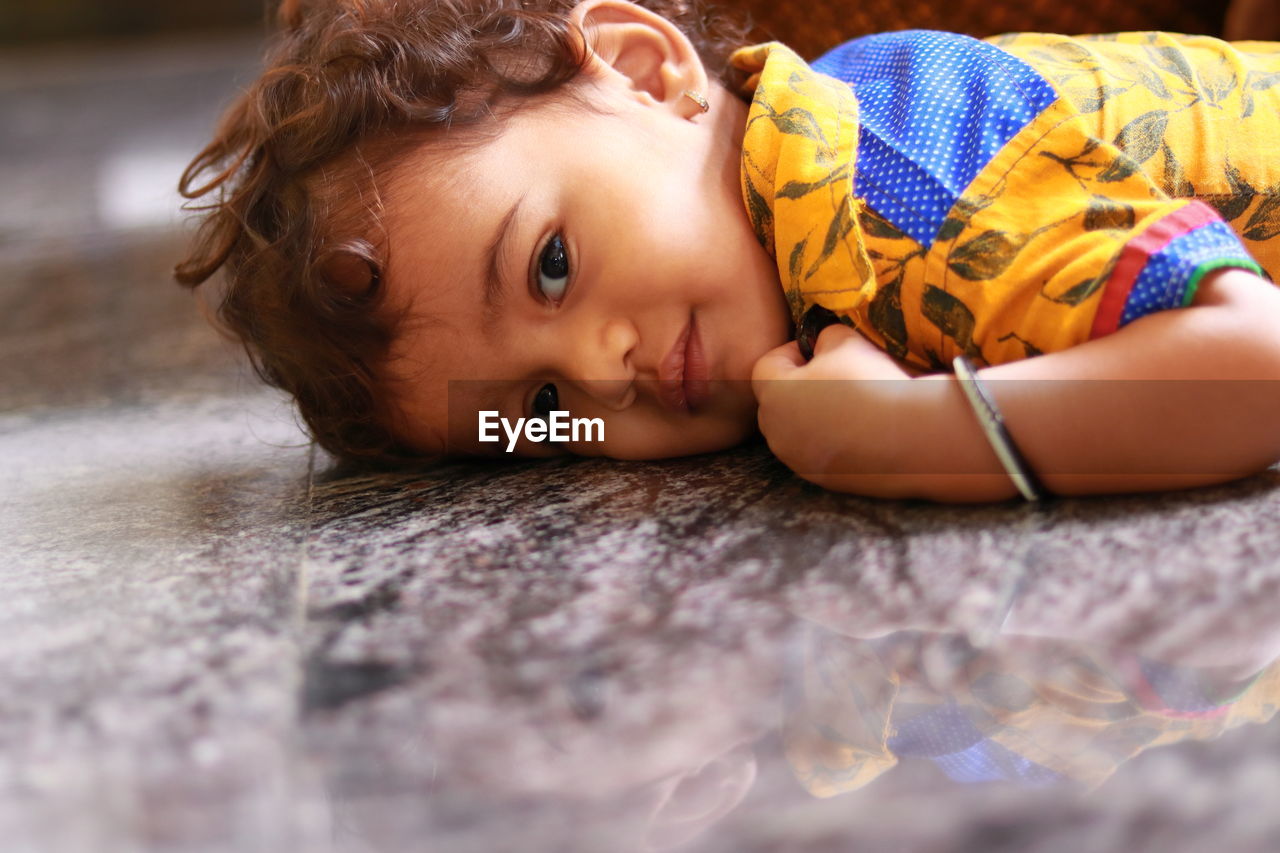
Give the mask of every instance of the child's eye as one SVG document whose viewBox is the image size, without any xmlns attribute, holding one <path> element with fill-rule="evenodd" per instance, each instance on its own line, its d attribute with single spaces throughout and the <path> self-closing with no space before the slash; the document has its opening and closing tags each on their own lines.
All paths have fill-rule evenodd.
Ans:
<svg viewBox="0 0 1280 853">
<path fill-rule="evenodd" d="M 566 290 L 569 279 L 569 262 L 565 246 L 561 236 L 558 232 L 550 238 L 543 248 L 539 256 L 536 272 L 536 284 L 538 289 L 546 298 L 555 303 L 561 300 Z"/>
<path fill-rule="evenodd" d="M 535 396 L 532 405 L 534 417 L 545 419 L 549 417 L 551 412 L 559 410 L 558 392 L 554 384 L 549 383 L 542 386 Z"/>
</svg>

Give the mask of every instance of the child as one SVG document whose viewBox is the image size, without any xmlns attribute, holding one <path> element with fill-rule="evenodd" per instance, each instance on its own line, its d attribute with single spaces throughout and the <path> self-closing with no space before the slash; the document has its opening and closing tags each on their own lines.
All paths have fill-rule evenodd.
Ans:
<svg viewBox="0 0 1280 853">
<path fill-rule="evenodd" d="M 1280 154 L 1280 47 L 1152 34 L 1086 40 L 1011 36 L 1002 47 L 937 32 L 888 34 L 852 42 L 810 67 L 778 44 L 730 53 L 738 34 L 683 0 L 523 0 L 346 0 L 282 6 L 283 34 L 264 71 L 182 179 L 188 198 L 220 191 L 179 280 L 195 286 L 225 264 L 231 280 L 219 310 L 267 380 L 292 392 L 317 441 L 340 456 L 372 458 L 502 452 L 476 428 L 485 411 L 513 422 L 563 411 L 605 423 L 603 441 L 573 441 L 552 451 L 525 436 L 517 450 L 653 459 L 730 447 L 760 430 L 784 464 L 824 487 L 875 495 L 987 501 L 1016 494 L 1008 440 L 985 431 L 959 383 L 946 371 L 957 354 L 976 362 L 1031 467 L 1054 493 L 1113 492 L 1220 482 L 1264 468 L 1280 456 L 1280 397 L 1265 380 L 1280 378 L 1280 295 L 1257 274 L 1280 272 Z M 809 361 L 790 338 L 818 306 L 844 321 L 822 331 Z M 1248 380 L 1243 382 L 995 382 L 1039 379 Z"/>
</svg>

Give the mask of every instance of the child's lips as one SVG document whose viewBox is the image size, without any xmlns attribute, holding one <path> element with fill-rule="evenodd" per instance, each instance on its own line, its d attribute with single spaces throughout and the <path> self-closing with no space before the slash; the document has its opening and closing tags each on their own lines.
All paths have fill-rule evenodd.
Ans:
<svg viewBox="0 0 1280 853">
<path fill-rule="evenodd" d="M 658 398 L 669 409 L 679 412 L 695 411 L 709 399 L 709 371 L 695 317 L 691 315 L 689 323 L 682 331 L 660 366 L 658 373 Z"/>
<path fill-rule="evenodd" d="M 696 320 L 691 317 L 689 338 L 686 345 L 683 388 L 688 406 L 692 410 L 696 411 L 706 403 L 710 396 L 709 381 L 709 367 Z"/>
</svg>

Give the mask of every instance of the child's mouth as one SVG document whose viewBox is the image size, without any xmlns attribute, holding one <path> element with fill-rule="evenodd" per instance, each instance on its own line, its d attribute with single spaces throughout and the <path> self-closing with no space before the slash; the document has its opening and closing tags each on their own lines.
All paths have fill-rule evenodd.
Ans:
<svg viewBox="0 0 1280 853">
<path fill-rule="evenodd" d="M 695 317 L 691 315 L 689 323 L 682 331 L 668 355 L 664 358 L 659 371 L 658 396 L 662 403 L 674 411 L 685 412 L 695 411 L 709 399 L 709 380 L 707 362 L 698 331 Z"/>
</svg>

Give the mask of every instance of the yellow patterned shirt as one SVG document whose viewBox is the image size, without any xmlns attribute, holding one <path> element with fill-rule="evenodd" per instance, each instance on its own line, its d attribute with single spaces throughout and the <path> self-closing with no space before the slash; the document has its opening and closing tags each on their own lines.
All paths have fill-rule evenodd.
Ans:
<svg viewBox="0 0 1280 853">
<path fill-rule="evenodd" d="M 1150 33 L 1080 38 L 1021 33 L 984 42 L 953 34 L 910 30 L 855 39 L 809 65 L 781 44 L 759 45 L 736 52 L 734 64 L 751 73 L 753 98 L 742 153 L 743 201 L 760 240 L 774 255 L 795 321 L 814 304 L 829 308 L 890 353 L 925 369 L 943 369 L 957 353 L 990 365 L 1063 349 L 1114 331 L 1147 313 L 1188 305 L 1203 274 L 1226 265 L 1280 276 L 1280 45 Z"/>
<path fill-rule="evenodd" d="M 905 759 L 930 760 L 948 777 L 959 783 L 1003 782 L 1035 787 L 1069 782 L 1092 790 L 1114 774 L 1122 764 L 1147 749 L 1188 741 L 1212 739 L 1240 726 L 1270 723 L 1280 707 L 1280 662 L 1273 661 L 1252 675 L 1228 682 L 1214 669 L 1166 663 L 1129 653 L 1046 638 L 1016 637 L 982 650 L 956 636 L 902 631 L 875 640 L 856 639 L 810 624 L 788 686 L 782 736 L 786 756 L 799 783 L 815 797 L 831 797 L 863 788 Z"/>
</svg>

